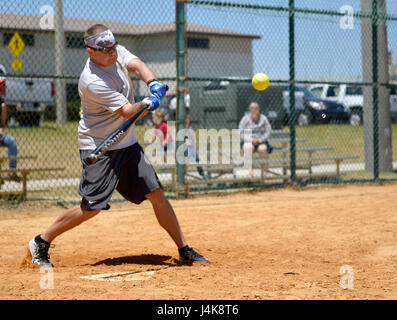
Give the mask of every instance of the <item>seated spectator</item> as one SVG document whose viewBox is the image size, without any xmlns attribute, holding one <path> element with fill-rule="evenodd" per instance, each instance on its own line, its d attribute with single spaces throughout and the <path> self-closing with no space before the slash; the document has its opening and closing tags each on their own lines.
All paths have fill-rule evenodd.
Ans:
<svg viewBox="0 0 397 320">
<path fill-rule="evenodd" d="M 5 134 L 4 131 L 7 126 L 7 107 L 4 101 L 0 95 L 0 146 L 6 146 L 8 149 L 8 157 L 17 157 L 17 145 L 16 140 L 13 136 Z M 16 159 L 9 159 L 9 169 L 15 170 L 17 166 L 17 162 Z M 13 172 L 8 175 L 11 180 L 18 182 L 22 179 L 15 173 L 17 172 Z"/>
<path fill-rule="evenodd" d="M 266 116 L 260 113 L 260 105 L 256 102 L 251 102 L 249 106 L 249 112 L 241 120 L 239 124 L 240 134 L 241 134 L 243 150 L 245 155 L 249 155 L 251 157 L 253 152 L 256 151 L 258 152 L 261 159 L 268 159 L 268 155 L 272 152 L 273 148 L 272 147 L 267 140 L 270 137 L 272 129 L 270 124 Z M 264 168 L 266 172 L 266 177 L 272 177 L 271 173 L 268 170 L 268 162 Z M 249 171 L 249 176 L 252 177 L 253 173 L 252 166 L 250 166 Z"/>
</svg>

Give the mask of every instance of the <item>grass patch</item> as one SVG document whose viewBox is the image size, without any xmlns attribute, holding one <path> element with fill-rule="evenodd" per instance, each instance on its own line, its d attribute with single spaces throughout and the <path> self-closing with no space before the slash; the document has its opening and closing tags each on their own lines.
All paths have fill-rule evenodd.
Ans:
<svg viewBox="0 0 397 320">
<path fill-rule="evenodd" d="M 296 127 L 296 137 L 306 138 L 306 142 L 298 142 L 296 146 L 329 146 L 333 149 L 325 151 L 321 151 L 321 155 L 339 156 L 344 155 L 356 155 L 360 157 L 360 159 L 352 160 L 352 162 L 365 162 L 364 130 L 363 126 L 352 126 L 345 124 L 329 124 L 325 125 L 314 125 L 303 127 Z M 397 124 L 392 124 L 392 144 L 393 160 L 397 160 Z"/>
<path fill-rule="evenodd" d="M 42 127 L 36 128 L 7 128 L 5 133 L 14 136 L 18 141 L 18 155 L 36 155 L 37 159 L 19 160 L 18 168 L 57 167 L 62 166 L 66 168 L 63 172 L 52 172 L 32 173 L 29 178 L 42 179 L 69 178 L 80 178 L 81 168 L 77 138 L 78 121 L 71 121 L 63 126 L 59 126 L 54 122 L 46 121 Z M 305 138 L 306 142 L 297 142 L 296 147 L 315 146 L 331 146 L 331 150 L 317 152 L 314 156 L 359 155 L 359 159 L 344 162 L 364 162 L 364 131 L 362 126 L 355 127 L 343 124 L 328 124 L 326 125 L 313 125 L 296 128 L 296 137 Z M 51 194 L 36 192 L 35 196 L 39 198 L 52 198 L 75 199 L 79 197 L 75 186 L 63 188 L 49 186 Z M 372 173 L 364 172 L 343 173 L 343 179 L 356 178 L 372 178 Z M 397 161 L 397 124 L 392 125 L 393 158 Z M 145 131 L 153 127 L 137 126 L 136 129 L 139 142 L 143 142 Z M 381 177 L 393 178 L 397 176 L 396 173 L 385 173 Z M 0 156 L 7 156 L 7 148 L 0 148 Z M 296 157 L 307 157 L 307 152 L 298 152 Z M 282 155 L 278 154 L 271 157 L 279 157 Z M 6 163 L 3 168 L 9 167 Z"/>
<path fill-rule="evenodd" d="M 71 121 L 63 126 L 59 126 L 54 122 L 46 122 L 41 128 L 7 128 L 6 133 L 16 137 L 18 144 L 18 155 L 35 155 L 38 159 L 32 159 L 20 160 L 18 166 L 33 168 L 46 166 L 53 167 L 63 166 L 66 168 L 64 172 L 44 173 L 35 173 L 36 177 L 44 178 L 49 175 L 57 177 L 68 178 L 73 178 L 80 177 L 81 171 L 81 166 L 77 138 L 78 121 Z M 296 147 L 315 146 L 328 146 L 333 149 L 320 151 L 314 155 L 323 156 L 357 155 L 361 158 L 352 162 L 364 162 L 364 132 L 362 126 L 357 126 L 328 124 L 326 125 L 315 125 L 300 127 L 296 127 L 296 137 L 305 138 L 306 142 L 297 142 Z M 138 140 L 142 142 L 146 130 L 152 127 L 136 126 Z M 397 124 L 392 124 L 392 142 L 397 142 Z M 397 143 L 393 143 L 393 158 L 397 161 Z M 6 156 L 7 152 L 7 148 L 0 148 L 0 155 Z M 297 152 L 297 157 L 306 157 L 308 152 Z M 273 156 L 278 158 L 278 154 Z"/>
<path fill-rule="evenodd" d="M 53 122 L 46 121 L 42 127 L 32 128 L 7 128 L 5 133 L 13 136 L 17 139 L 18 155 L 20 156 L 33 155 L 38 157 L 35 159 L 21 159 L 18 163 L 19 168 L 57 167 L 65 167 L 65 171 L 50 173 L 35 173 L 31 175 L 37 178 L 46 178 L 50 175 L 50 178 L 73 178 L 80 177 L 81 173 L 81 165 L 78 144 L 78 121 L 69 121 L 65 126 L 60 126 Z M 142 137 L 147 127 L 137 126 L 137 135 L 139 139 Z M 0 148 L 0 155 L 7 156 L 7 148 Z"/>
</svg>

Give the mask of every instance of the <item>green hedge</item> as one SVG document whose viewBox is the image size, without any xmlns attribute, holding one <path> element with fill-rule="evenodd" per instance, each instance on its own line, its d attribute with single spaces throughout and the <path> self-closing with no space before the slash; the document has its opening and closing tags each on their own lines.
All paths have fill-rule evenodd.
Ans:
<svg viewBox="0 0 397 320">
<path fill-rule="evenodd" d="M 67 120 L 70 121 L 76 120 L 80 120 L 80 118 L 81 102 L 79 98 L 78 99 L 74 99 L 67 102 Z M 54 121 L 56 120 L 56 106 L 51 106 L 46 108 L 45 115 L 45 120 Z"/>
</svg>

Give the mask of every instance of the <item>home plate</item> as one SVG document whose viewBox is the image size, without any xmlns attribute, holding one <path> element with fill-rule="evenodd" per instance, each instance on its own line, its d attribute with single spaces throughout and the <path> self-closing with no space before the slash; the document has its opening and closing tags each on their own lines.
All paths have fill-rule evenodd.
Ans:
<svg viewBox="0 0 397 320">
<path fill-rule="evenodd" d="M 107 281 L 138 281 L 147 280 L 151 278 L 155 273 L 155 271 L 145 271 L 141 272 L 137 272 L 115 273 L 110 273 L 100 274 L 89 276 L 82 276 L 79 278 L 92 280 Z"/>
</svg>

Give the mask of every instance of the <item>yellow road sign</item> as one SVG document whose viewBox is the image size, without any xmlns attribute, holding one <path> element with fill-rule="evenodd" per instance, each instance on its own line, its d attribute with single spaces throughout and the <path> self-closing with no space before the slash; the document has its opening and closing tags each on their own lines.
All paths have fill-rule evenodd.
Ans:
<svg viewBox="0 0 397 320">
<path fill-rule="evenodd" d="M 13 60 L 11 65 L 12 69 L 12 70 L 17 71 L 21 70 L 22 68 L 22 61 L 17 59 Z"/>
<path fill-rule="evenodd" d="M 19 32 L 15 32 L 8 45 L 8 47 L 12 54 L 13 54 L 15 58 L 18 58 L 20 54 L 23 50 L 25 45 L 24 42 L 18 33 Z"/>
</svg>

